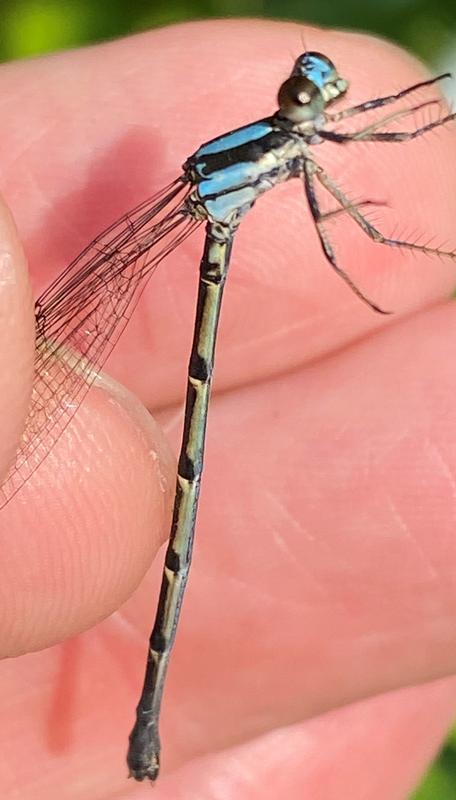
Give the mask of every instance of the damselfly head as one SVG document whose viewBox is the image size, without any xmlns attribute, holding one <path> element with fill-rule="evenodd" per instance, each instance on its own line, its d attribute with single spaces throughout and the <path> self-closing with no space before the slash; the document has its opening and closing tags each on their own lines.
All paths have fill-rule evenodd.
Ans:
<svg viewBox="0 0 456 800">
<path fill-rule="evenodd" d="M 317 52 L 306 52 L 299 56 L 294 65 L 291 77 L 300 76 L 306 77 L 319 88 L 326 104 L 331 102 L 338 98 L 347 91 L 349 84 L 346 80 L 340 77 L 335 66 L 330 59 L 324 55 Z"/>
<path fill-rule="evenodd" d="M 285 81 L 281 86 L 278 93 L 279 116 L 296 124 L 308 122 L 313 120 L 323 113 L 326 103 L 322 93 L 313 81 L 304 76 L 294 75 Z"/>
</svg>

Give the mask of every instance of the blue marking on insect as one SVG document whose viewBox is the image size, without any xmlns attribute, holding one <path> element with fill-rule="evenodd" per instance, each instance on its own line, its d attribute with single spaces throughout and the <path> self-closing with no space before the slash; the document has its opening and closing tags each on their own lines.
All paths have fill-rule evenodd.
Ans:
<svg viewBox="0 0 456 800">
<path fill-rule="evenodd" d="M 254 202 L 257 196 L 255 187 L 247 186 L 224 195 L 220 195 L 212 200 L 207 200 L 204 205 L 207 211 L 213 220 L 221 222 L 228 220 L 233 213 L 238 211 L 244 207 L 250 207 Z"/>
<path fill-rule="evenodd" d="M 294 73 L 305 76 L 311 80 L 317 87 L 322 88 L 336 77 L 336 71 L 334 66 L 331 61 L 317 53 L 306 53 L 295 62 Z"/>
<path fill-rule="evenodd" d="M 198 186 L 198 194 L 202 198 L 218 194 L 227 190 L 237 188 L 256 180 L 260 173 L 261 169 L 257 162 L 241 162 L 224 168 L 212 173 L 209 178 L 201 181 Z"/>
<path fill-rule="evenodd" d="M 217 153 L 240 146 L 250 141 L 259 139 L 271 132 L 272 128 L 270 121 L 260 121 L 249 125 L 245 126 L 208 142 L 200 147 L 193 156 L 197 157 Z"/>
</svg>

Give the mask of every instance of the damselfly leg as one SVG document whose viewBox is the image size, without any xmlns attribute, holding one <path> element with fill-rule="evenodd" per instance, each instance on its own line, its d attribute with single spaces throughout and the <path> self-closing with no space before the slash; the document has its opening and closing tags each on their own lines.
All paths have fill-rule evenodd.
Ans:
<svg viewBox="0 0 456 800">
<path fill-rule="evenodd" d="M 410 141 L 426 134 L 433 130 L 454 120 L 456 116 L 456 114 L 452 113 L 446 115 L 442 118 L 429 123 L 412 131 L 390 132 L 372 132 L 371 126 L 361 130 L 347 133 L 339 133 L 326 130 L 319 132 L 323 139 L 341 144 L 349 142 L 403 142 Z"/>
<path fill-rule="evenodd" d="M 401 100 L 405 97 L 419 90 L 433 85 L 440 81 L 451 77 L 450 73 L 445 73 L 427 80 L 419 82 L 396 93 L 367 101 L 335 113 L 326 113 L 326 118 L 328 122 L 335 123 L 353 116 L 370 111 L 374 109 L 395 103 Z"/>
<path fill-rule="evenodd" d="M 315 194 L 313 190 L 313 177 L 315 176 L 324 188 L 334 197 L 372 241 L 389 246 L 421 252 L 427 254 L 452 258 L 456 258 L 456 250 L 448 250 L 414 242 L 392 238 L 384 235 L 362 215 L 358 208 L 353 205 L 348 198 L 337 186 L 321 167 L 312 161 L 306 165 L 305 180 L 306 191 L 312 213 L 318 227 L 318 206 L 315 200 Z M 333 266 L 334 262 L 329 259 Z"/>
</svg>

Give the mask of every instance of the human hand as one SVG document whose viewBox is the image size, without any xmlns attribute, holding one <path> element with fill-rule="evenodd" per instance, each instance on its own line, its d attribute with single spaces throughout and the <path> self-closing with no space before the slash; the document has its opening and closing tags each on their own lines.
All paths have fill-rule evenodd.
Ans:
<svg viewBox="0 0 456 800">
<path fill-rule="evenodd" d="M 452 717 L 455 689 L 453 680 L 402 689 L 452 674 L 456 663 L 454 559 L 455 375 L 448 349 L 456 332 L 454 305 L 446 300 L 454 284 L 454 265 L 373 246 L 347 219 L 338 219 L 333 233 L 343 265 L 373 299 L 398 313 L 386 321 L 361 305 L 324 262 L 297 180 L 263 197 L 239 230 L 225 299 L 194 563 L 166 692 L 162 727 L 163 774 L 154 792 L 160 798 L 215 798 L 221 785 L 224 797 L 337 798 L 349 783 L 351 800 L 406 797 Z M 32 479 L 2 512 L 2 654 L 15 655 L 62 644 L 2 664 L 4 773 L 0 778 L 4 797 L 63 798 L 149 796 L 150 787 L 124 783 L 126 741 L 138 695 L 162 557 L 127 603 L 167 533 L 173 486 L 173 464 L 161 432 L 129 393 L 111 386 L 91 391 L 72 424 Z M 301 48 L 301 27 L 261 22 L 222 22 L 170 28 L 103 46 L 1 68 L 4 125 L 1 187 L 18 223 L 35 280 L 41 287 L 111 220 L 178 174 L 180 164 L 202 141 L 273 111 L 275 91 Z M 355 198 L 387 200 L 377 224 L 389 234 L 397 221 L 443 241 L 451 235 L 455 206 L 454 128 L 410 145 L 359 145 L 315 148 L 315 155 Z M 157 408 L 174 445 L 181 419 L 176 408 L 183 396 L 201 237 L 187 241 L 158 271 L 108 367 L 151 408 Z M 347 105 L 403 88 L 422 77 L 414 61 L 396 49 L 369 37 L 305 30 L 307 48 L 326 53 L 351 82 Z M 16 437 L 30 390 L 33 316 L 25 279 L 4 283 L 3 418 Z M 23 266 L 11 227 L 5 223 L 0 234 L 20 277 Z"/>
</svg>

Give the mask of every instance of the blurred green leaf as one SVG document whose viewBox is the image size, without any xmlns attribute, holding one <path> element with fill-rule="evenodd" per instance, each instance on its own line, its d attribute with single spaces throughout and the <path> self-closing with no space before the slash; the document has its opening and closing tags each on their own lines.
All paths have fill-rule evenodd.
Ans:
<svg viewBox="0 0 456 800">
<path fill-rule="evenodd" d="M 453 800 L 456 796 L 456 730 L 454 730 L 448 738 L 447 744 L 443 749 L 439 757 L 428 772 L 421 785 L 412 796 L 409 800 Z"/>
</svg>

